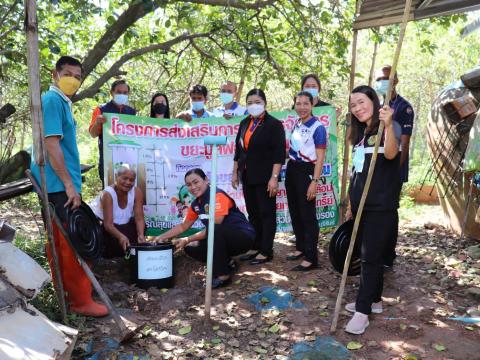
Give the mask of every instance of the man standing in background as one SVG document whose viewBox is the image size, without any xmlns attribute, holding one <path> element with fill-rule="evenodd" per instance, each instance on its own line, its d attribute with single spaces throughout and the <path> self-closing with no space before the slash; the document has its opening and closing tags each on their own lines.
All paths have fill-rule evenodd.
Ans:
<svg viewBox="0 0 480 360">
<path fill-rule="evenodd" d="M 104 179 L 103 143 L 102 125 L 106 122 L 106 118 L 102 114 L 107 113 L 123 114 L 132 115 L 136 115 L 136 110 L 128 105 L 128 99 L 130 91 L 130 87 L 125 80 L 121 79 L 122 80 L 117 80 L 112 83 L 110 92 L 112 99 L 108 102 L 95 108 L 91 120 L 89 127 L 89 133 L 93 138 L 98 137 L 99 161 L 98 166 L 99 176 L 102 182 L 102 188 L 105 188 Z"/>
<path fill-rule="evenodd" d="M 217 108 L 213 111 L 214 117 L 224 117 L 225 119 L 229 119 L 235 116 L 242 116 L 246 114 L 246 108 L 240 105 L 234 100 L 237 95 L 237 86 L 235 82 L 229 81 L 225 81 L 220 88 L 220 99 L 223 105 L 223 106 Z"/>
<path fill-rule="evenodd" d="M 401 179 L 399 193 L 401 193 L 403 183 L 408 181 L 409 163 L 409 155 L 410 139 L 412 134 L 414 118 L 414 112 L 410 103 L 396 92 L 396 86 L 399 81 L 396 72 L 393 82 L 391 99 L 389 105 L 394 111 L 393 120 L 400 125 L 401 131 L 400 173 Z M 391 65 L 385 65 L 378 74 L 376 78 L 376 91 L 385 98 L 388 90 Z M 395 250 L 398 236 L 398 211 L 397 211 L 395 232 L 391 238 L 391 242 L 387 248 L 386 252 L 384 265 L 388 268 L 392 267 L 396 254 Z"/>
</svg>

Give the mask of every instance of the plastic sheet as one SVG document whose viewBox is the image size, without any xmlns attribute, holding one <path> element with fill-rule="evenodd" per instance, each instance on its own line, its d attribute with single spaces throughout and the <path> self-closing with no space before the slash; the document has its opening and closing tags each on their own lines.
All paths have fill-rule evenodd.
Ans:
<svg viewBox="0 0 480 360">
<path fill-rule="evenodd" d="M 256 310 L 284 310 L 290 308 L 302 308 L 306 306 L 303 303 L 295 299 L 291 293 L 282 289 L 274 287 L 263 287 L 259 289 L 259 292 L 252 295 L 248 297 L 248 301 L 255 305 Z"/>
</svg>

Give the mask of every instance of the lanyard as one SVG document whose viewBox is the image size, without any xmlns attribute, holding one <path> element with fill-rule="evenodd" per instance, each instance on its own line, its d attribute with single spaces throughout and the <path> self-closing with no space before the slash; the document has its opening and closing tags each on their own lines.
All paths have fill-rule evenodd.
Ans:
<svg viewBox="0 0 480 360">
<path fill-rule="evenodd" d="M 261 124 L 262 120 L 258 118 L 256 119 L 251 120 L 252 124 L 250 127 L 250 132 L 253 134 L 257 127 Z"/>
</svg>

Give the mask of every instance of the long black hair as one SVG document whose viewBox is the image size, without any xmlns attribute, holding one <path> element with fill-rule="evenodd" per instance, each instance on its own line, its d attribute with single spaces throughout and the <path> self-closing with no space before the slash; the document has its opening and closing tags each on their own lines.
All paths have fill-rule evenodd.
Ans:
<svg viewBox="0 0 480 360">
<path fill-rule="evenodd" d="M 381 107 L 379 99 L 377 94 L 375 90 L 369 86 L 363 85 L 357 87 L 353 89 L 351 94 L 358 93 L 364 94 L 372 101 L 373 105 L 373 111 L 371 125 L 367 128 L 367 124 L 360 122 L 352 113 L 351 118 L 351 124 L 350 141 L 352 145 L 356 145 L 360 141 L 362 136 L 366 133 L 372 133 L 378 131 L 379 121 L 379 111 Z M 350 106 L 350 98 L 349 100 L 349 108 Z"/>
<path fill-rule="evenodd" d="M 150 117 L 154 118 L 155 117 L 155 113 L 153 109 L 153 105 L 154 101 L 157 97 L 162 96 L 165 98 L 166 102 L 166 110 L 164 114 L 164 118 L 167 119 L 171 118 L 170 117 L 170 110 L 168 97 L 163 93 L 159 92 L 156 92 L 152 97 L 150 104 Z"/>
</svg>

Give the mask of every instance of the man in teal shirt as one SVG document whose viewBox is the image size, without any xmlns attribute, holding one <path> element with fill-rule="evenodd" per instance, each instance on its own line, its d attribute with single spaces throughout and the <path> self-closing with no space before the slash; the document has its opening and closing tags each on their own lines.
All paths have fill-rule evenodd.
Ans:
<svg viewBox="0 0 480 360">
<path fill-rule="evenodd" d="M 67 220 L 67 208 L 74 209 L 79 207 L 81 203 L 81 176 L 80 161 L 76 138 L 76 123 L 72 114 L 72 105 L 71 98 L 81 85 L 82 75 L 82 65 L 77 59 L 67 56 L 63 56 L 57 61 L 55 69 L 52 74 L 53 83 L 50 88 L 42 97 L 42 104 L 45 148 L 47 156 L 45 167 L 46 184 L 49 201 L 53 206 L 56 213 L 64 224 Z M 92 288 L 90 281 L 81 267 L 68 243 L 54 223 L 53 225 L 55 246 L 57 250 L 61 275 L 70 311 L 89 316 L 104 316 L 108 314 L 108 309 L 102 304 L 94 302 L 91 296 Z M 31 172 L 40 184 L 40 176 L 39 167 L 32 156 Z M 49 247 L 47 247 L 47 254 L 51 268 L 53 263 Z"/>
</svg>

